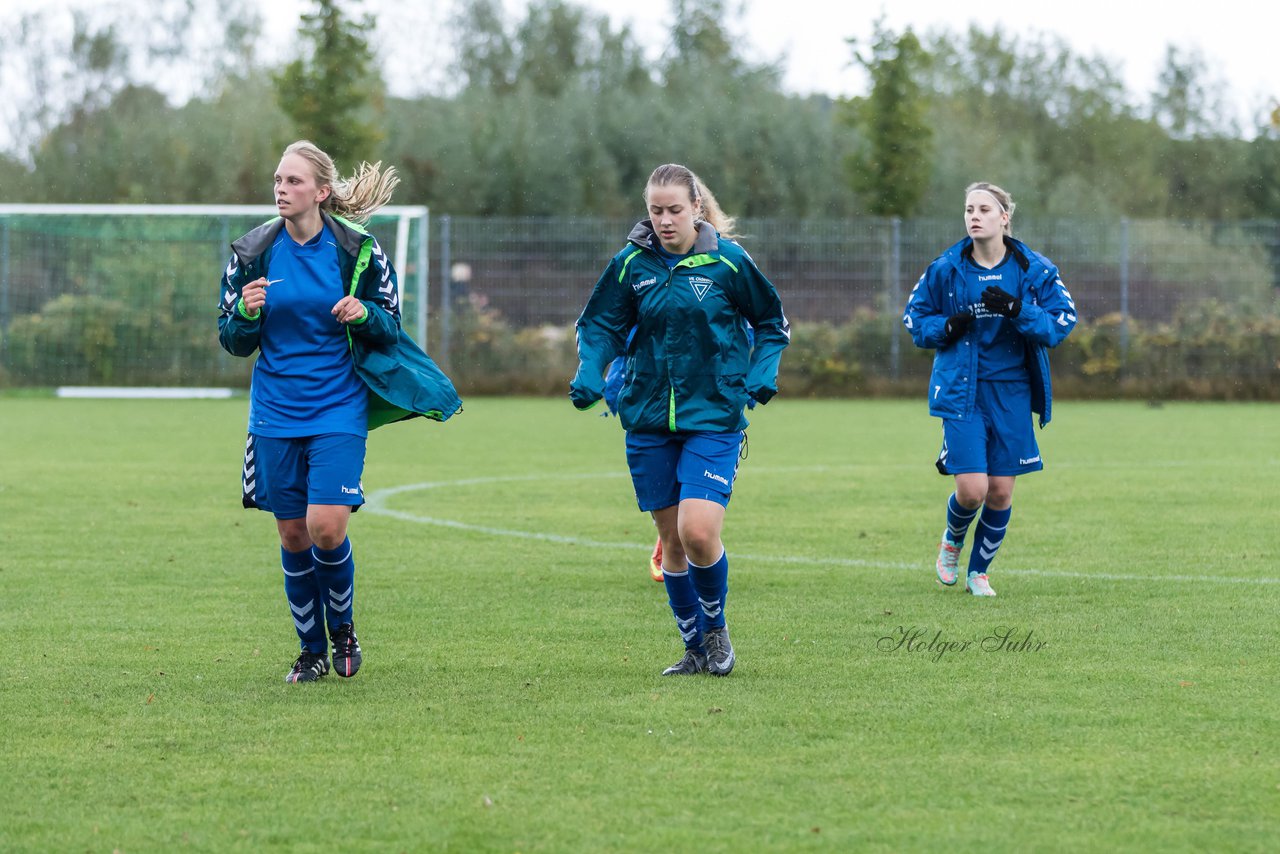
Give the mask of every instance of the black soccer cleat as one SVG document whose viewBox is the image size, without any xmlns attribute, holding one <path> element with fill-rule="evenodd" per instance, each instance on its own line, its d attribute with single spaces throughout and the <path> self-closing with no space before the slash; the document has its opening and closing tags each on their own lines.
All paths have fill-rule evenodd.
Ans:
<svg viewBox="0 0 1280 854">
<path fill-rule="evenodd" d="M 718 628 L 704 630 L 704 647 L 706 651 L 707 671 L 713 675 L 720 676 L 727 676 L 732 670 L 735 663 L 735 656 L 726 625 Z"/>
<path fill-rule="evenodd" d="M 313 682 L 318 680 L 329 672 L 329 659 L 322 653 L 313 653 L 303 650 L 295 662 L 291 670 L 285 677 L 286 683 Z"/>
<path fill-rule="evenodd" d="M 682 659 L 662 672 L 662 676 L 679 675 L 690 675 L 705 672 L 707 668 L 707 660 L 704 654 L 696 650 L 687 649 Z"/>
<path fill-rule="evenodd" d="M 329 632 L 332 644 L 332 661 L 334 671 L 340 676 L 346 678 L 354 676 L 360 668 L 362 661 L 361 651 L 352 623 L 345 623 Z"/>
</svg>

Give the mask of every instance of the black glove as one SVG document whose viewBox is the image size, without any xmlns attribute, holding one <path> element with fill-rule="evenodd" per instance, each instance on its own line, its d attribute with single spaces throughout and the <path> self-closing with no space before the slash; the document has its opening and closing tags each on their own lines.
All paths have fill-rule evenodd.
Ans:
<svg viewBox="0 0 1280 854">
<path fill-rule="evenodd" d="M 1015 297 L 996 286 L 987 286 L 982 295 L 982 303 L 987 310 L 1013 319 L 1019 315 L 1022 304 L 1020 299 Z"/>
<path fill-rule="evenodd" d="M 947 319 L 944 330 L 943 346 L 950 345 L 963 337 L 973 320 L 973 314 L 966 312 L 961 312 L 953 315 Z"/>
</svg>

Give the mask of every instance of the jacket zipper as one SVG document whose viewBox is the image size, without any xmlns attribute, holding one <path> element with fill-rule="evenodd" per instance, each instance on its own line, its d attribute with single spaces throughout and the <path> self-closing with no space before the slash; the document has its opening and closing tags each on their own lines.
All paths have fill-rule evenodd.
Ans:
<svg viewBox="0 0 1280 854">
<path fill-rule="evenodd" d="M 669 396 L 668 405 L 668 428 L 671 433 L 677 432 L 676 421 L 676 403 L 673 383 L 671 379 L 671 349 L 669 343 L 664 348 L 666 353 L 668 373 Z M 667 281 L 664 286 L 669 289 L 674 279 L 676 268 L 672 266 L 669 270 Z M 669 290 L 667 302 L 669 308 L 671 296 Z M 665 330 L 670 330 L 668 323 Z"/>
</svg>

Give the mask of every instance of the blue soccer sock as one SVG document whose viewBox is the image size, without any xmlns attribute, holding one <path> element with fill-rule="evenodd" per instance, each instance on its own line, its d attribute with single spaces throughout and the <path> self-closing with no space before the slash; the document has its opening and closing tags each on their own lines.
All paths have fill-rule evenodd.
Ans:
<svg viewBox="0 0 1280 854">
<path fill-rule="evenodd" d="M 289 552 L 282 545 L 281 556 L 285 591 L 293 620 L 302 648 L 313 653 L 324 653 L 327 646 L 319 584 L 313 566 L 311 551 L 307 549 L 300 552 Z"/>
<path fill-rule="evenodd" d="M 698 597 L 704 631 L 725 626 L 724 606 L 727 594 L 727 581 L 728 565 L 727 552 L 723 551 L 716 563 L 705 567 L 689 562 L 689 573 Z"/>
<path fill-rule="evenodd" d="M 1001 510 L 994 510 L 988 507 L 984 507 L 975 531 L 975 541 L 971 551 L 968 569 L 968 575 L 987 573 L 990 564 L 1003 541 L 1011 517 L 1012 507 Z"/>
<path fill-rule="evenodd" d="M 981 506 L 971 509 L 964 508 L 959 502 L 955 493 L 948 499 L 946 517 L 947 528 L 946 535 L 952 545 L 962 546 L 970 525 L 981 510 Z"/>
<path fill-rule="evenodd" d="M 664 585 L 668 594 L 670 606 L 686 648 L 701 651 L 702 645 L 702 634 L 698 620 L 698 601 L 688 570 L 675 574 L 664 568 L 663 573 Z"/>
<path fill-rule="evenodd" d="M 353 623 L 354 562 L 352 544 L 347 537 L 336 549 L 328 550 L 313 545 L 312 552 L 326 611 L 326 622 L 332 630 L 345 623 Z"/>
</svg>

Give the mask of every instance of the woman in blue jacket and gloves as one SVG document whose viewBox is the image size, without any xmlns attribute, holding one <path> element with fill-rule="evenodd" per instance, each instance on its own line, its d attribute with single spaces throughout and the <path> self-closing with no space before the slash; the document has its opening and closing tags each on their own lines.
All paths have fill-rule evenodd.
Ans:
<svg viewBox="0 0 1280 854">
<path fill-rule="evenodd" d="M 949 587 L 957 583 L 960 554 L 970 525 L 978 520 L 967 570 L 966 591 L 979 596 L 995 596 L 987 571 L 1008 530 L 1016 476 L 1044 468 L 1031 421 L 1035 412 L 1043 429 L 1051 417 L 1051 392 L 1047 350 L 1064 340 L 1078 321 L 1075 305 L 1054 264 L 1010 235 L 1014 203 L 1007 191 L 982 181 L 966 188 L 964 219 L 968 235 L 932 262 L 911 293 L 903 321 L 918 347 L 936 349 L 929 389 L 930 414 L 943 419 L 943 445 L 936 464 L 941 474 L 954 476 L 955 490 L 947 502 L 946 523 L 935 565 L 938 581 Z"/>
<path fill-rule="evenodd" d="M 298 141 L 285 149 L 274 176 L 277 217 L 236 240 L 221 282 L 220 344 L 235 356 L 259 355 L 253 367 L 243 485 L 243 505 L 273 512 L 277 521 L 286 596 L 302 650 L 285 679 L 290 683 L 315 681 L 330 671 L 327 640 L 332 642 L 332 667 L 341 677 L 355 676 L 363 656 L 353 626 L 355 561 L 347 530 L 350 514 L 364 502 L 361 482 L 368 429 L 419 415 L 443 422 L 462 406 L 451 382 L 401 329 L 396 274 L 379 244 L 360 226 L 389 199 L 398 180 L 393 171 L 364 163 L 351 179 L 339 180 L 332 158 L 310 142 Z"/>
<path fill-rule="evenodd" d="M 652 514 L 662 543 L 663 579 L 685 648 L 683 658 L 663 673 L 728 675 L 736 662 L 725 621 L 728 563 L 721 532 L 747 424 L 743 411 L 749 400 L 764 404 L 775 395 L 779 360 L 791 334 L 777 291 L 733 237 L 733 223 L 695 174 L 683 165 L 665 164 L 652 172 L 644 192 L 650 218 L 637 223 L 600 278 L 576 326 L 580 366 L 570 386 L 570 399 L 579 410 L 592 406 L 604 395 L 606 367 L 620 354 L 626 354 L 626 375 L 616 403 L 626 435 L 626 451 L 639 508 Z M 755 329 L 755 346 L 749 346 L 745 320 Z"/>
</svg>

